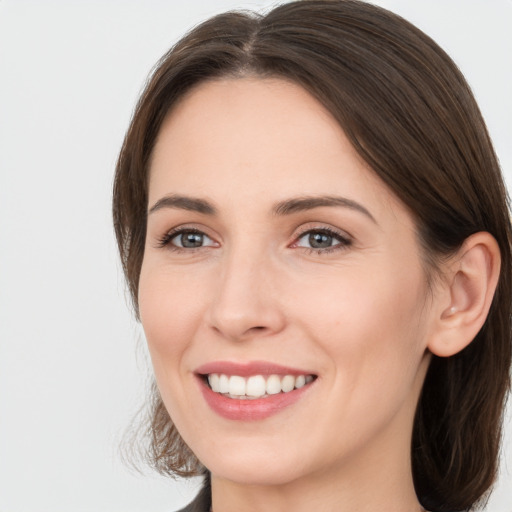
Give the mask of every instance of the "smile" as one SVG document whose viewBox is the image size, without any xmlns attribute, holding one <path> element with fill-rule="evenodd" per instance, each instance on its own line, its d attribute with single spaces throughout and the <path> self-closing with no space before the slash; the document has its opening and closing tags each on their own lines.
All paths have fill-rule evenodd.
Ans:
<svg viewBox="0 0 512 512">
<path fill-rule="evenodd" d="M 274 374 L 266 376 L 264 375 L 254 375 L 247 377 L 235 375 L 230 376 L 225 374 L 212 373 L 207 376 L 207 381 L 211 390 L 224 396 L 232 399 L 245 400 L 252 400 L 260 398 L 267 398 L 273 395 L 284 393 L 289 393 L 295 389 L 299 389 L 313 381 L 314 375 L 286 375 L 282 376 Z"/>
<path fill-rule="evenodd" d="M 248 421 L 263 420 L 284 410 L 302 399 L 316 383 L 318 375 L 303 369 L 293 368 L 262 361 L 239 363 L 224 361 L 218 361 L 205 364 L 195 370 L 196 377 L 206 403 L 214 413 L 228 420 Z"/>
</svg>

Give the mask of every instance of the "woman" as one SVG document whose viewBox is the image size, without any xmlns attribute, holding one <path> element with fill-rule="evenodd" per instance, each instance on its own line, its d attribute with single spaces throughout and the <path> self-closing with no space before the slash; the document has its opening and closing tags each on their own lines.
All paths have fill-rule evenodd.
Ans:
<svg viewBox="0 0 512 512">
<path fill-rule="evenodd" d="M 144 326 L 156 378 L 151 434 L 153 465 L 164 473 L 183 475 L 205 474 L 205 487 L 188 510 L 333 510 L 454 511 L 475 507 L 494 482 L 504 399 L 509 386 L 511 289 L 510 258 L 511 231 L 504 187 L 497 160 L 476 103 L 456 66 L 432 40 L 402 19 L 380 8 L 354 0 L 307 0 L 279 6 L 263 17 L 232 12 L 213 18 L 193 30 L 161 59 L 139 102 L 119 157 L 114 193 L 114 219 L 121 256 L 137 314 Z"/>
</svg>

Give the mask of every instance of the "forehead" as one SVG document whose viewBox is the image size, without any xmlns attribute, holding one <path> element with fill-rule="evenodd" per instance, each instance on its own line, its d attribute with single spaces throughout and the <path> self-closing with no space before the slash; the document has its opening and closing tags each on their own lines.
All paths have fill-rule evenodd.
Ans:
<svg viewBox="0 0 512 512">
<path fill-rule="evenodd" d="M 166 193 L 176 193 L 207 197 L 220 202 L 225 200 L 231 204 L 238 198 L 241 204 L 262 203 L 283 200 L 290 196 L 335 194 L 349 195 L 352 200 L 370 203 L 377 215 L 383 210 L 402 208 L 399 202 L 356 152 L 333 116 L 312 96 L 299 85 L 280 79 L 238 78 L 205 82 L 190 91 L 169 113 L 162 126 L 154 149 L 150 172 L 150 204 Z"/>
</svg>

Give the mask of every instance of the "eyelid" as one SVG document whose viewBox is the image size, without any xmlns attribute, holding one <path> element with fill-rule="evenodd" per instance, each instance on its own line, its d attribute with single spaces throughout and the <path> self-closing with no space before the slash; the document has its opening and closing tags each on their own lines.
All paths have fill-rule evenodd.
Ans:
<svg viewBox="0 0 512 512">
<path fill-rule="evenodd" d="M 327 232 L 337 237 L 347 240 L 353 240 L 353 236 L 345 230 L 341 229 L 329 224 L 321 222 L 308 222 L 295 229 L 291 237 L 295 240 L 310 232 L 314 232 L 317 231 L 322 232 Z"/>
<path fill-rule="evenodd" d="M 172 228 L 166 231 L 162 236 L 158 236 L 157 239 L 156 248 L 166 248 L 178 252 L 183 251 L 190 252 L 201 249 L 207 249 L 211 247 L 219 246 L 219 245 L 214 236 L 210 235 L 205 228 L 199 228 L 193 225 L 184 224 Z M 172 244 L 171 241 L 176 237 L 184 233 L 195 233 L 203 235 L 214 243 L 211 244 L 194 248 L 186 247 L 182 247 Z"/>
<path fill-rule="evenodd" d="M 303 249 L 311 252 L 322 253 L 345 249 L 353 243 L 353 237 L 344 230 L 325 224 L 309 223 L 299 228 L 292 237 L 293 242 L 287 246 L 296 249 Z M 157 237 L 156 248 L 167 248 L 170 250 L 180 252 L 192 252 L 198 250 L 202 250 L 221 246 L 215 237 L 208 233 L 208 229 L 194 225 L 187 224 L 183 224 L 174 227 L 165 232 L 162 236 Z M 327 234 L 333 237 L 338 243 L 329 247 L 321 248 L 299 246 L 298 243 L 306 234 L 315 232 Z M 203 235 L 214 243 L 197 247 L 183 247 L 170 243 L 174 238 L 183 233 L 197 233 Z"/>
<path fill-rule="evenodd" d="M 342 250 L 353 244 L 353 238 L 350 234 L 343 230 L 341 230 L 332 226 L 321 224 L 309 224 L 311 225 L 302 226 L 293 236 L 293 243 L 289 246 L 293 248 L 304 249 L 311 252 L 322 253 L 331 252 L 337 250 Z M 339 243 L 326 248 L 316 248 L 310 247 L 310 248 L 297 245 L 302 238 L 309 233 L 315 233 L 313 232 L 326 233 L 339 241 Z"/>
</svg>

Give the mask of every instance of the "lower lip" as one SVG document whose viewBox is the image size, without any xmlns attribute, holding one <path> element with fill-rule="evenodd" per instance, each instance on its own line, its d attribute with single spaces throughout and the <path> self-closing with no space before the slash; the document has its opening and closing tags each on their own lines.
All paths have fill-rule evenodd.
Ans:
<svg viewBox="0 0 512 512">
<path fill-rule="evenodd" d="M 247 421 L 253 421 L 262 420 L 282 411 L 299 400 L 310 387 L 314 383 L 310 383 L 301 388 L 285 393 L 280 393 L 263 398 L 257 399 L 248 399 L 242 400 L 229 398 L 213 391 L 200 379 L 201 390 L 207 403 L 214 412 L 223 417 L 230 420 Z"/>
</svg>

